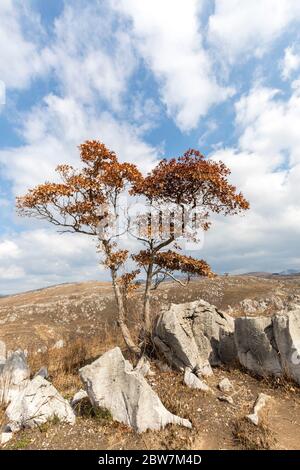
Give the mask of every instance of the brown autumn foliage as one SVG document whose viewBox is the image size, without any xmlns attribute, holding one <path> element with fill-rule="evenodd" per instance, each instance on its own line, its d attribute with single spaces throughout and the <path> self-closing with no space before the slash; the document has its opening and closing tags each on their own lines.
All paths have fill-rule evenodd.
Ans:
<svg viewBox="0 0 300 470">
<path fill-rule="evenodd" d="M 209 266 L 206 262 L 181 253 L 181 248 L 178 239 L 183 238 L 198 241 L 186 218 L 187 213 L 200 209 L 201 213 L 193 214 L 192 224 L 207 231 L 210 226 L 209 217 L 210 213 L 236 214 L 249 208 L 249 204 L 241 193 L 237 193 L 235 187 L 227 182 L 230 171 L 223 163 L 208 160 L 197 150 L 190 149 L 181 157 L 160 161 L 148 175 L 143 176 L 135 164 L 119 162 L 116 154 L 99 141 L 87 141 L 79 147 L 82 166 L 79 170 L 69 165 L 58 165 L 57 170 L 60 181 L 44 183 L 31 190 L 24 196 L 17 199 L 17 206 L 20 216 L 32 216 L 50 222 L 64 232 L 80 233 L 94 237 L 103 258 L 102 262 L 110 272 L 118 309 L 118 321 L 125 341 L 129 349 L 139 355 L 144 351 L 144 346 L 151 337 L 152 322 L 150 308 L 151 291 L 168 277 L 182 283 L 175 273 L 185 273 L 188 279 L 194 275 L 209 276 L 213 275 Z M 133 198 L 141 198 L 145 208 L 144 213 L 137 217 L 138 232 L 132 235 L 132 223 L 129 217 L 126 231 L 138 241 L 144 248 L 134 254 L 120 246 L 121 235 L 115 227 L 114 222 L 118 216 L 119 202 L 121 194 L 129 195 Z M 136 287 L 135 280 L 141 269 L 145 270 L 144 299 L 142 318 L 142 328 L 139 345 L 132 337 L 126 322 L 127 313 L 126 300 Z M 167 218 L 167 223 L 162 223 L 162 208 L 170 209 Z M 129 259 L 137 265 L 131 272 L 125 269 Z M 156 216 L 156 230 L 153 229 L 153 222 Z M 177 213 L 172 209 L 175 204 Z"/>
</svg>

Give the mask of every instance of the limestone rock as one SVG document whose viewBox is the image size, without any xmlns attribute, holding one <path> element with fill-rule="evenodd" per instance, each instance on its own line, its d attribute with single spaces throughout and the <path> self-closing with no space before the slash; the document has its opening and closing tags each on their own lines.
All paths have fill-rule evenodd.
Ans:
<svg viewBox="0 0 300 470">
<path fill-rule="evenodd" d="M 230 316 L 217 310 L 216 307 L 202 300 L 183 304 L 171 304 L 170 308 L 162 312 L 157 323 L 156 332 L 155 343 L 166 358 L 168 362 L 177 368 L 183 371 L 187 367 L 198 375 L 212 375 L 211 365 L 217 365 L 221 363 L 222 359 L 219 354 L 226 356 L 226 363 L 230 355 L 230 361 L 236 356 L 236 352 L 233 332 L 234 328 L 234 321 Z"/>
<path fill-rule="evenodd" d="M 151 366 L 149 360 L 144 356 L 142 356 L 139 360 L 134 370 L 138 372 L 145 377 L 148 375 L 150 376 L 155 374 L 151 371 Z"/>
<path fill-rule="evenodd" d="M 203 391 L 206 392 L 210 391 L 210 387 L 203 381 L 198 378 L 189 368 L 185 368 L 184 379 L 184 383 L 189 387 L 193 389 L 198 389 Z"/>
<path fill-rule="evenodd" d="M 0 403 L 8 404 L 12 400 L 26 387 L 29 381 L 30 375 L 30 370 L 27 364 L 25 355 L 23 351 L 18 350 L 10 354 L 5 363 L 2 369 L 0 376 Z"/>
<path fill-rule="evenodd" d="M 259 423 L 261 411 L 267 404 L 271 399 L 269 395 L 262 393 L 261 392 L 258 396 L 254 406 L 253 413 L 247 416 L 247 419 L 257 426 Z"/>
<path fill-rule="evenodd" d="M 235 339 L 239 361 L 245 368 L 261 376 L 270 375 L 280 376 L 282 371 L 275 339 L 273 331 L 272 319 L 268 317 L 243 317 L 235 319 Z"/>
<path fill-rule="evenodd" d="M 229 380 L 228 378 L 224 378 L 219 382 L 218 387 L 223 393 L 229 393 L 233 390 L 233 386 Z"/>
<path fill-rule="evenodd" d="M 109 410 L 114 420 L 121 422 L 131 427 L 138 432 L 142 432 L 148 429 L 158 430 L 164 427 L 168 424 L 179 424 L 187 427 L 191 427 L 191 423 L 187 420 L 174 415 L 165 408 L 156 394 L 141 374 L 133 369 L 132 365 L 123 357 L 120 348 L 116 347 L 102 355 L 102 356 L 91 364 L 81 368 L 79 372 L 89 397 L 93 406 L 103 408 Z"/>
<path fill-rule="evenodd" d="M 231 396 L 223 395 L 222 396 L 218 396 L 218 400 L 224 402 L 226 402 L 232 405 L 234 404 L 233 398 Z"/>
<path fill-rule="evenodd" d="M 234 336 L 234 322 L 230 321 L 230 325 L 233 325 L 231 330 L 227 330 L 220 328 L 219 334 L 218 355 L 220 362 L 226 364 L 233 364 L 238 361 L 237 352 Z"/>
<path fill-rule="evenodd" d="M 51 383 L 40 376 L 36 376 L 33 380 L 29 382 L 25 389 L 11 401 L 6 411 L 6 415 L 9 421 L 8 427 L 14 432 L 24 428 L 30 428 L 41 425 L 51 419 L 56 418 L 63 423 L 75 424 L 75 415 L 68 401 L 63 398 Z"/>
<path fill-rule="evenodd" d="M 274 334 L 280 355 L 281 362 L 283 373 L 293 379 L 300 385 L 300 307 L 299 309 L 282 314 L 275 315 L 273 318 L 273 322 Z"/>
<path fill-rule="evenodd" d="M 86 391 L 82 389 L 81 389 L 74 395 L 71 401 L 71 406 L 74 407 L 82 400 L 88 397 L 88 395 Z"/>
<path fill-rule="evenodd" d="M 2 432 L 0 435 L 0 444 L 3 445 L 10 441 L 13 437 L 13 433 L 11 432 Z"/>
</svg>

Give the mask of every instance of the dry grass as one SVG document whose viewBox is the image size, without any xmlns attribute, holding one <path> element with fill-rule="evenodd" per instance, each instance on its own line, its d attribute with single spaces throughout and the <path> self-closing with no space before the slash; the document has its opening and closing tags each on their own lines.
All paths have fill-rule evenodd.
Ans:
<svg viewBox="0 0 300 470">
<path fill-rule="evenodd" d="M 276 444 L 276 439 L 274 435 L 271 431 L 267 423 L 267 420 L 262 418 L 258 426 L 256 426 L 252 423 L 245 417 L 236 419 L 234 423 L 233 428 L 233 436 L 237 444 L 240 445 L 243 450 L 268 450 L 273 449 Z"/>
<path fill-rule="evenodd" d="M 105 424 L 112 421 L 112 416 L 109 410 L 99 407 L 96 408 L 93 406 L 88 398 L 84 398 L 77 403 L 74 408 L 76 415 L 81 417 L 85 419 L 89 419 L 92 418 L 97 421 L 101 426 L 101 424 Z"/>
<path fill-rule="evenodd" d="M 0 429 L 1 429 L 3 425 L 4 427 L 5 421 L 5 408 L 4 406 L 0 404 Z"/>
<path fill-rule="evenodd" d="M 116 338 L 108 336 L 105 342 L 100 341 L 98 337 L 89 338 L 88 342 L 82 337 L 78 337 L 74 339 L 69 339 L 62 349 L 52 348 L 40 353 L 30 352 L 28 358 L 28 362 L 33 375 L 42 367 L 47 367 L 51 382 L 60 392 L 66 399 L 70 399 L 82 386 L 78 372 L 80 368 L 87 364 L 92 362 L 107 350 L 115 345 Z"/>
</svg>

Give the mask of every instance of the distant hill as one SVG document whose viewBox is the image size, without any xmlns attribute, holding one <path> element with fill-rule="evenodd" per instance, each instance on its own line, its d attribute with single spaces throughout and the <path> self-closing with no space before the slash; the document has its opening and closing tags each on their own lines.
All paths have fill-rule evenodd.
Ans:
<svg viewBox="0 0 300 470">
<path fill-rule="evenodd" d="M 283 275 L 291 275 L 300 274 L 300 269 L 288 269 L 284 270 L 278 273 L 278 274 Z"/>
<path fill-rule="evenodd" d="M 300 269 L 288 269 L 278 272 L 249 272 L 244 274 L 244 275 L 249 276 L 262 277 L 279 276 L 283 276 L 300 275 Z"/>
</svg>

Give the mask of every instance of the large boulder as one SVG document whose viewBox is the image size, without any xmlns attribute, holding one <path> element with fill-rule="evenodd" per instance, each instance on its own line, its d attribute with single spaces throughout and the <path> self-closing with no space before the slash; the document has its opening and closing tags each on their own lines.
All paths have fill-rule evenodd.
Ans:
<svg viewBox="0 0 300 470">
<path fill-rule="evenodd" d="M 14 432 L 24 428 L 30 428 L 38 426 L 52 419 L 57 419 L 61 422 L 71 424 L 75 424 L 75 415 L 68 401 L 63 398 L 51 383 L 40 376 L 36 376 L 33 380 L 30 381 L 24 390 L 11 401 L 6 411 L 6 415 L 8 419 L 9 423 L 6 428 Z"/>
<path fill-rule="evenodd" d="M 298 309 L 284 314 L 278 314 L 273 317 L 273 324 L 274 334 L 279 352 L 283 373 L 293 379 L 300 385 L 300 309 Z"/>
<path fill-rule="evenodd" d="M 80 369 L 79 374 L 85 386 L 88 395 L 93 406 L 103 408 L 109 410 L 114 420 L 121 422 L 131 427 L 138 432 L 143 432 L 149 429 L 158 430 L 164 427 L 168 424 L 179 424 L 187 427 L 191 427 L 191 423 L 187 420 L 179 417 L 169 412 L 164 406 L 157 395 L 152 389 L 142 374 L 134 370 L 132 366 L 123 356 L 120 348 L 116 347 L 102 355 L 102 356 L 91 364 Z"/>
<path fill-rule="evenodd" d="M 0 403 L 6 404 L 13 400 L 27 385 L 29 381 L 30 377 L 30 370 L 27 364 L 26 357 L 23 351 L 18 350 L 10 354 L 3 366 L 0 372 Z"/>
<path fill-rule="evenodd" d="M 238 356 L 240 363 L 247 369 L 258 375 L 263 376 L 271 375 L 278 376 L 282 375 L 282 371 L 273 330 L 272 319 L 268 317 L 240 317 L 235 320 L 235 333 L 234 333 Z"/>
<path fill-rule="evenodd" d="M 214 306 L 202 300 L 183 304 L 171 304 L 170 308 L 162 312 L 157 323 L 155 342 L 158 347 L 165 356 L 169 363 L 181 370 L 185 370 L 186 366 L 199 375 L 210 375 L 212 372 L 211 365 L 217 365 L 221 362 L 231 362 L 236 356 L 236 352 L 233 333 L 234 327 L 234 321 L 230 316 L 221 312 Z"/>
</svg>

